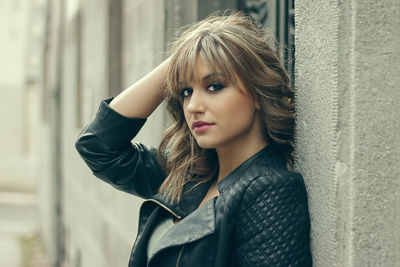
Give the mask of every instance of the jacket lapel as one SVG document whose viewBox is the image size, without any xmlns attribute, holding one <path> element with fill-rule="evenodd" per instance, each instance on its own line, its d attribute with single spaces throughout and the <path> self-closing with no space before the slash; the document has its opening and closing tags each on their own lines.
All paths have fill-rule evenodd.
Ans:
<svg viewBox="0 0 400 267">
<path fill-rule="evenodd" d="M 183 219 L 179 223 L 175 225 L 162 237 L 157 245 L 154 250 L 153 256 L 165 248 L 182 245 L 191 242 L 193 242 L 215 232 L 215 198 L 210 200 Z"/>
<path fill-rule="evenodd" d="M 214 178 L 204 183 L 200 184 L 193 188 L 196 182 L 192 181 L 188 181 L 184 186 L 183 192 L 184 192 L 179 203 L 170 204 L 160 193 L 153 196 L 150 200 L 154 200 L 162 206 L 167 209 L 168 209 L 181 218 L 183 218 L 187 216 L 196 210 L 205 196 L 210 186 L 216 178 Z"/>
</svg>

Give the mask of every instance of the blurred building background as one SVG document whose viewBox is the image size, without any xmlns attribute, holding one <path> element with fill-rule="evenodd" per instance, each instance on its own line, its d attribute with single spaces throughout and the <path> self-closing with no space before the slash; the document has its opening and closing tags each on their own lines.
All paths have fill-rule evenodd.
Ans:
<svg viewBox="0 0 400 267">
<path fill-rule="evenodd" d="M 41 126 L 40 109 L 42 64 L 43 36 L 44 22 L 46 11 L 43 1 L 14 1 L 2 0 L 0 6 L 0 92 L 3 102 L 0 106 L 0 119 L 1 123 L 0 144 L 1 151 L 0 160 L 0 266 L 25 266 L 24 258 L 29 258 L 38 266 L 47 266 L 43 258 L 38 259 L 38 255 L 42 255 L 38 236 L 39 216 L 37 209 L 38 200 L 36 191 L 40 170 L 40 136 Z"/>
<path fill-rule="evenodd" d="M 50 266 L 86 267 L 99 266 L 126 266 L 137 229 L 140 199 L 118 191 L 96 179 L 75 151 L 74 143 L 81 129 L 93 116 L 101 100 L 117 94 L 157 65 L 166 57 L 166 45 L 171 36 L 182 26 L 203 18 L 214 11 L 228 8 L 241 9 L 266 26 L 276 35 L 279 49 L 294 83 L 297 94 L 296 167 L 304 176 L 307 185 L 312 223 L 312 247 L 315 266 L 400 266 L 400 172 L 398 165 L 400 158 L 399 122 L 400 100 L 400 2 L 396 0 L 373 1 L 345 0 L 321 1 L 301 0 L 11 0 L 1 0 L 0 4 L 1 54 L 0 92 L 4 100 L 0 108 L 2 127 L 0 142 L 2 150 L 0 165 L 0 239 L 0 246 L 19 250 L 13 236 L 34 233 L 38 228 Z M 160 135 L 167 122 L 165 108 L 161 106 L 149 119 L 137 139 L 149 145 L 157 146 Z M 19 229 L 9 228 L 15 213 L 21 214 Z M 3 259 L 14 254 L 0 253 Z"/>
</svg>

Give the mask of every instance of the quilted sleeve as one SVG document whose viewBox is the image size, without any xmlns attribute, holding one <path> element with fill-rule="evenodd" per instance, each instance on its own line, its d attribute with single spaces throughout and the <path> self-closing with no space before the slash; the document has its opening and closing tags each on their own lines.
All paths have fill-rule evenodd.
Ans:
<svg viewBox="0 0 400 267">
<path fill-rule="evenodd" d="M 131 141 L 136 135 L 146 121 L 146 119 L 124 117 L 109 107 L 108 104 L 112 99 L 107 99 L 101 103 L 100 107 L 92 121 L 82 130 L 75 144 L 77 150 L 95 176 L 110 184 L 120 190 L 143 198 L 147 198 L 153 195 L 157 191 L 164 179 L 165 175 L 157 159 L 157 150 L 139 143 L 131 143 Z"/>
<path fill-rule="evenodd" d="M 274 174 L 274 178 L 260 177 L 252 182 L 243 198 L 235 231 L 235 238 L 234 261 L 236 266 L 246 266 L 250 267 L 263 266 L 312 266 L 312 261 L 309 243 L 310 224 L 307 200 L 307 195 L 303 180 L 300 174 L 289 172 L 285 174 Z"/>
</svg>

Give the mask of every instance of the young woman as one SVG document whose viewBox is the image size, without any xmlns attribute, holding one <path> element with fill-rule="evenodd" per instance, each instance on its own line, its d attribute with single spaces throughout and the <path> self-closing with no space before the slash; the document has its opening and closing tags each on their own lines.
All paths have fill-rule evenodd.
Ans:
<svg viewBox="0 0 400 267">
<path fill-rule="evenodd" d="M 147 75 L 114 98 L 103 101 L 95 117 L 81 133 L 76 144 L 77 149 L 95 175 L 119 189 L 146 199 L 141 208 L 137 238 L 131 254 L 129 266 L 218 266 L 312 266 L 309 242 L 310 227 L 306 189 L 301 175 L 292 171 L 293 132 L 295 112 L 294 107 L 294 92 L 289 86 L 289 79 L 276 54 L 268 44 L 264 33 L 242 14 L 237 13 L 226 16 L 213 16 L 187 28 L 173 44 L 170 57 Z M 143 125 L 147 118 L 165 98 L 172 120 L 172 125 L 166 131 L 158 150 L 131 141 Z"/>
</svg>

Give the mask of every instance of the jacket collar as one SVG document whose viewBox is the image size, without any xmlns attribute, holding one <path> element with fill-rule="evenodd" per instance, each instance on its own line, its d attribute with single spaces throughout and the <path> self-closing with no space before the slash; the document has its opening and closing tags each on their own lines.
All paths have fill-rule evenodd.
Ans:
<svg viewBox="0 0 400 267">
<path fill-rule="evenodd" d="M 163 206 L 171 211 L 183 219 L 179 223 L 179 227 L 172 227 L 160 240 L 154 249 L 153 254 L 150 259 L 150 261 L 161 251 L 169 247 L 180 245 L 195 241 L 215 232 L 215 204 L 214 199 L 207 202 L 199 208 L 200 203 L 204 197 L 214 179 L 197 186 L 188 192 L 188 190 L 196 183 L 192 182 L 185 183 L 184 189 L 186 193 L 182 197 L 180 203 L 176 204 L 171 204 L 166 201 L 161 194 L 157 194 L 151 199 L 157 201 L 159 205 Z"/>
<path fill-rule="evenodd" d="M 217 185 L 219 192 L 222 193 L 236 181 L 245 175 L 248 175 L 255 171 L 254 175 L 258 176 L 258 172 L 259 168 L 258 167 L 267 165 L 268 163 L 267 159 L 273 155 L 279 153 L 279 147 L 274 143 L 270 143 L 262 149 L 249 158 L 241 164 L 230 173 L 221 181 Z M 284 161 L 278 163 L 283 164 L 284 166 Z"/>
<path fill-rule="evenodd" d="M 191 242 L 193 242 L 215 232 L 216 225 L 215 220 L 215 204 L 214 199 L 208 201 L 203 205 L 190 214 L 178 223 L 179 227 L 173 227 L 161 238 L 159 242 L 156 246 L 150 260 L 157 254 L 164 249 L 169 247 L 182 245 Z"/>
<path fill-rule="evenodd" d="M 189 181 L 185 184 L 183 192 L 184 193 L 179 203 L 171 204 L 159 193 L 153 196 L 152 198 L 177 214 L 179 217 L 184 218 L 198 208 L 212 183 L 214 182 L 217 177 L 213 177 L 211 180 L 201 184 L 190 190 L 196 183 L 193 181 Z M 236 168 L 221 181 L 217 185 L 218 189 L 221 194 L 241 177 L 245 175 L 249 175 L 251 172 L 255 172 L 254 175 L 257 176 L 258 167 L 268 164 L 266 160 L 274 154 L 279 154 L 279 146 L 273 143 L 270 143 Z M 282 157 L 279 157 L 277 164 L 284 168 L 285 163 Z"/>
<path fill-rule="evenodd" d="M 207 192 L 209 188 L 215 179 L 215 178 L 211 179 L 211 180 L 201 184 L 191 189 L 196 183 L 192 181 L 187 182 L 184 186 L 183 194 L 179 203 L 170 204 L 159 192 L 151 198 L 157 201 L 161 203 L 180 217 L 183 218 L 190 214 L 199 207 L 200 204 Z"/>
</svg>

